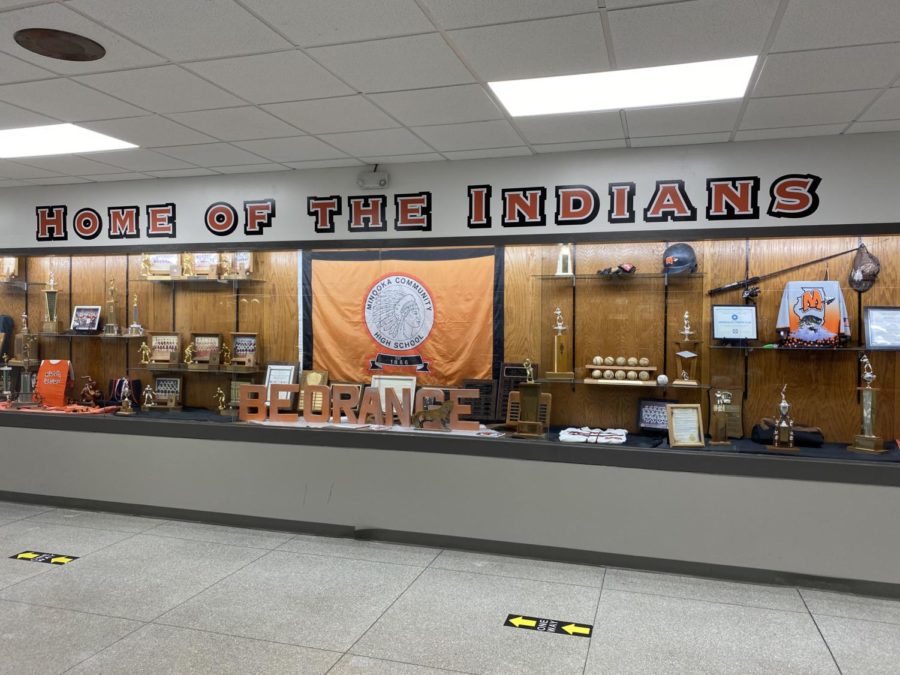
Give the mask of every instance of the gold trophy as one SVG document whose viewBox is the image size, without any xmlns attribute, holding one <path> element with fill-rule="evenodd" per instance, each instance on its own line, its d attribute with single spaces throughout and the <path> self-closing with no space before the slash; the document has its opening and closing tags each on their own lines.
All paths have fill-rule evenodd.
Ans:
<svg viewBox="0 0 900 675">
<path fill-rule="evenodd" d="M 193 340 L 184 350 L 184 364 L 191 366 L 194 362 L 193 356 L 196 350 Z"/>
<path fill-rule="evenodd" d="M 193 253 L 183 253 L 181 258 L 182 266 L 182 276 L 187 277 L 194 276 L 194 270 Z"/>
<path fill-rule="evenodd" d="M 108 288 L 106 306 L 106 317 L 104 323 L 104 329 L 103 334 L 107 336 L 114 336 L 118 335 L 119 331 L 116 319 L 117 312 L 115 294 L 116 293 L 115 282 L 111 280 Z"/>
<path fill-rule="evenodd" d="M 136 293 L 133 298 L 132 311 L 132 323 L 128 329 L 128 334 L 134 336 L 139 336 L 143 335 L 144 331 L 139 321 L 138 297 Z"/>
<path fill-rule="evenodd" d="M 863 365 L 862 379 L 866 386 L 856 388 L 861 392 L 861 433 L 856 435 L 854 444 L 848 448 L 854 451 L 877 454 L 885 452 L 883 439 L 875 434 L 876 398 L 877 389 L 872 388 L 872 383 L 876 378 L 868 356 L 863 354 L 859 360 Z"/>
<path fill-rule="evenodd" d="M 787 401 L 785 395 L 787 384 L 785 384 L 781 391 L 781 401 L 778 406 L 778 416 L 776 420 L 773 438 L 773 444 L 768 448 L 778 450 L 794 450 L 794 424 L 792 419 L 789 414 L 791 406 Z"/>
<path fill-rule="evenodd" d="M 134 415 L 135 411 L 131 402 L 131 391 L 128 379 L 126 378 L 122 378 L 123 382 L 121 393 L 122 394 L 120 410 L 115 413 L 116 415 L 129 416 Z"/>
<path fill-rule="evenodd" d="M 232 352 L 230 347 L 227 343 L 223 343 L 221 348 L 220 355 L 221 364 L 227 367 L 232 365 Z"/>
<path fill-rule="evenodd" d="M 56 334 L 60 332 L 60 323 L 58 317 L 58 291 L 52 269 L 50 272 L 47 288 L 43 290 L 45 305 L 45 318 L 42 327 L 42 332 Z"/>
<path fill-rule="evenodd" d="M 696 369 L 698 361 L 698 355 L 695 350 L 703 342 L 690 337 L 695 333 L 691 329 L 689 312 L 685 311 L 683 318 L 683 329 L 679 333 L 684 338 L 674 341 L 679 350 L 676 354 L 678 375 L 672 384 L 684 386 L 698 386 L 699 382 L 696 376 Z"/>
<path fill-rule="evenodd" d="M 143 366 L 149 364 L 152 351 L 146 342 L 143 342 L 140 347 L 140 361 Z"/>
<path fill-rule="evenodd" d="M 546 379 L 563 380 L 569 380 L 574 379 L 574 372 L 560 369 L 569 367 L 569 361 L 565 342 L 563 335 L 568 328 L 564 323 L 561 310 L 558 306 L 554 311 L 555 317 L 555 323 L 552 327 L 556 334 L 554 336 L 554 366 L 553 371 L 545 373 Z"/>
<path fill-rule="evenodd" d="M 155 394 L 153 390 L 149 385 L 143 389 L 142 395 L 143 397 L 143 402 L 142 407 L 146 409 L 150 409 L 156 406 L 155 399 Z"/>
</svg>

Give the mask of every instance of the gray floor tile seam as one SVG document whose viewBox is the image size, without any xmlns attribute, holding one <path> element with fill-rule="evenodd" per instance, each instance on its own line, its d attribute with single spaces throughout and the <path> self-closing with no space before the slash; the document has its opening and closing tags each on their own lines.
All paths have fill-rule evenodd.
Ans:
<svg viewBox="0 0 900 675">
<path fill-rule="evenodd" d="M 604 568 L 598 595 L 597 601 L 593 618 L 592 626 L 596 626 L 599 613 L 600 602 L 602 598 L 606 575 L 608 570 Z M 582 671 L 582 675 L 585 675 L 588 663 L 589 663 L 591 646 L 594 638 L 593 629 L 589 641 L 589 645 L 585 657 L 585 662 Z"/>
<path fill-rule="evenodd" d="M 95 612 L 56 605 L 27 601 L 6 598 L 0 595 L 0 601 L 8 603 L 58 610 L 78 614 L 82 614 L 100 617 L 104 618 L 129 621 L 144 624 L 149 623 L 138 619 L 124 616 Z"/>
<path fill-rule="evenodd" d="M 386 614 L 414 585 L 429 568 L 424 567 L 410 582 L 385 608 L 370 624 L 350 646 L 345 653 L 351 653 L 354 648 L 368 633 Z M 427 666 L 427 664 L 410 664 L 412 665 Z"/>
<path fill-rule="evenodd" d="M 61 527 L 70 527 L 78 529 L 86 529 L 105 532 L 112 532 L 120 534 L 127 534 L 132 535 L 143 534 L 159 525 L 154 525 L 146 530 L 140 531 L 98 527 L 87 525 L 72 523 L 65 523 L 35 520 L 36 523 L 50 527 L 56 526 Z M 44 513 L 33 515 L 13 522 L 20 522 L 23 520 L 33 520 Z M 5 525 L 10 523 L 2 523 Z"/>
<path fill-rule="evenodd" d="M 676 600 L 682 600 L 699 602 L 718 605 L 723 605 L 778 612 L 788 614 L 796 614 L 804 615 L 809 612 L 803 609 L 793 610 L 743 603 L 732 601 L 712 600 L 696 597 L 690 597 L 679 595 L 673 595 L 661 593 L 655 593 L 648 591 L 641 591 L 612 588 L 606 588 L 607 591 L 649 596 L 656 597 L 663 597 Z"/>
<path fill-rule="evenodd" d="M 426 665 L 393 659 L 378 657 L 365 656 L 360 654 L 355 654 L 348 652 L 342 656 L 357 656 L 375 661 L 380 661 L 388 663 L 392 663 L 430 669 L 442 672 L 452 673 L 455 675 L 479 675 L 479 673 L 451 669 L 430 665 Z M 324 674 L 328 675 L 340 664 L 341 658 Z"/>
<path fill-rule="evenodd" d="M 463 570 L 445 567 L 430 567 L 427 569 L 460 573 L 461 574 L 472 574 L 476 575 L 535 582 L 542 583 L 554 584 L 598 591 L 602 586 L 602 579 L 600 586 L 594 586 L 561 581 L 522 576 L 518 576 L 510 574 L 500 574 L 487 572 L 468 570 Z M 605 568 L 597 568 L 603 569 L 605 578 Z"/>
<path fill-rule="evenodd" d="M 200 539 L 161 533 L 149 530 L 139 533 L 140 534 L 163 538 L 185 541 L 202 544 L 211 544 L 229 546 L 240 548 L 244 548 L 269 552 L 278 551 L 281 549 L 258 546 L 253 546 L 242 544 L 230 543 L 226 543 L 218 541 L 211 541 L 207 539 Z"/>
<path fill-rule="evenodd" d="M 153 618 L 149 620 L 149 623 L 155 623 L 164 615 L 180 607 L 221 582 L 229 578 L 254 563 L 260 560 L 271 553 L 271 551 L 265 551 L 245 564 L 211 583 L 189 597 L 173 606 L 168 608 Z"/>
<path fill-rule="evenodd" d="M 797 593 L 801 600 L 815 627 L 833 662 L 838 673 L 842 675 L 842 670 L 829 644 L 817 622 L 815 617 L 810 610 L 806 601 L 798 587 Z"/>
<path fill-rule="evenodd" d="M 837 614 L 826 612 L 808 610 L 812 617 L 823 617 L 834 618 L 852 621 L 857 621 L 880 624 L 888 626 L 900 627 L 900 621 L 890 621 L 868 618 L 863 618 L 856 616 L 849 616 L 845 614 Z"/>
<path fill-rule="evenodd" d="M 352 560 L 360 562 L 364 562 L 402 566 L 407 567 L 412 567 L 423 570 L 428 569 L 428 566 L 410 563 L 404 563 L 391 561 L 375 560 L 371 558 L 355 557 L 325 553 L 319 553 L 303 551 L 293 551 L 279 547 L 268 551 L 275 553 L 285 553 L 297 555 L 309 556 L 319 558 L 335 558 L 345 560 Z"/>
<path fill-rule="evenodd" d="M 63 675 L 71 671 L 92 658 L 111 648 L 118 643 L 132 635 L 146 626 L 146 623 L 137 621 L 141 625 L 139 625 L 112 643 L 93 653 L 66 669 L 61 671 L 59 675 Z"/>
</svg>

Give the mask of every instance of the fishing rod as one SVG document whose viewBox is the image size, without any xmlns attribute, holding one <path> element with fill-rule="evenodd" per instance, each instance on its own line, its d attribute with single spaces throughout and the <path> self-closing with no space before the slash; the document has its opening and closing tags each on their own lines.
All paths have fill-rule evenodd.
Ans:
<svg viewBox="0 0 900 675">
<path fill-rule="evenodd" d="M 709 290 L 707 294 L 711 296 L 733 290 L 750 287 L 759 283 L 764 280 L 778 276 L 792 271 L 823 262 L 845 255 L 856 252 L 862 248 L 865 248 L 864 243 L 851 249 L 819 258 L 814 260 L 803 262 L 793 266 L 769 273 L 734 282 Z"/>
</svg>

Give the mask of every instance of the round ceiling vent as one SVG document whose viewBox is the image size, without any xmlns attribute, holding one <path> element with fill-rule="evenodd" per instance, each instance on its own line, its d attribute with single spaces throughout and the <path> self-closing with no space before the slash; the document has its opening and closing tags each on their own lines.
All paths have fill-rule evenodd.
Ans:
<svg viewBox="0 0 900 675">
<path fill-rule="evenodd" d="M 15 41 L 24 48 L 34 53 L 47 57 L 61 60 L 78 62 L 98 60 L 107 54 L 105 48 L 95 41 L 80 35 L 60 30 L 44 28 L 30 28 L 17 31 L 14 35 Z"/>
</svg>

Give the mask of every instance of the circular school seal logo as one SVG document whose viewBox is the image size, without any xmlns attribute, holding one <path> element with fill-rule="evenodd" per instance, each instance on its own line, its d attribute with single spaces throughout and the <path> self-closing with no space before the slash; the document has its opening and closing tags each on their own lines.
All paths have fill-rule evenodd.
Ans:
<svg viewBox="0 0 900 675">
<path fill-rule="evenodd" d="M 406 274 L 389 274 L 376 281 L 368 291 L 364 306 L 364 317 L 368 331 L 373 339 L 382 347 L 395 351 L 405 351 L 415 349 L 425 342 L 432 330 L 434 321 L 434 306 L 431 295 L 426 287 L 418 280 Z"/>
</svg>

